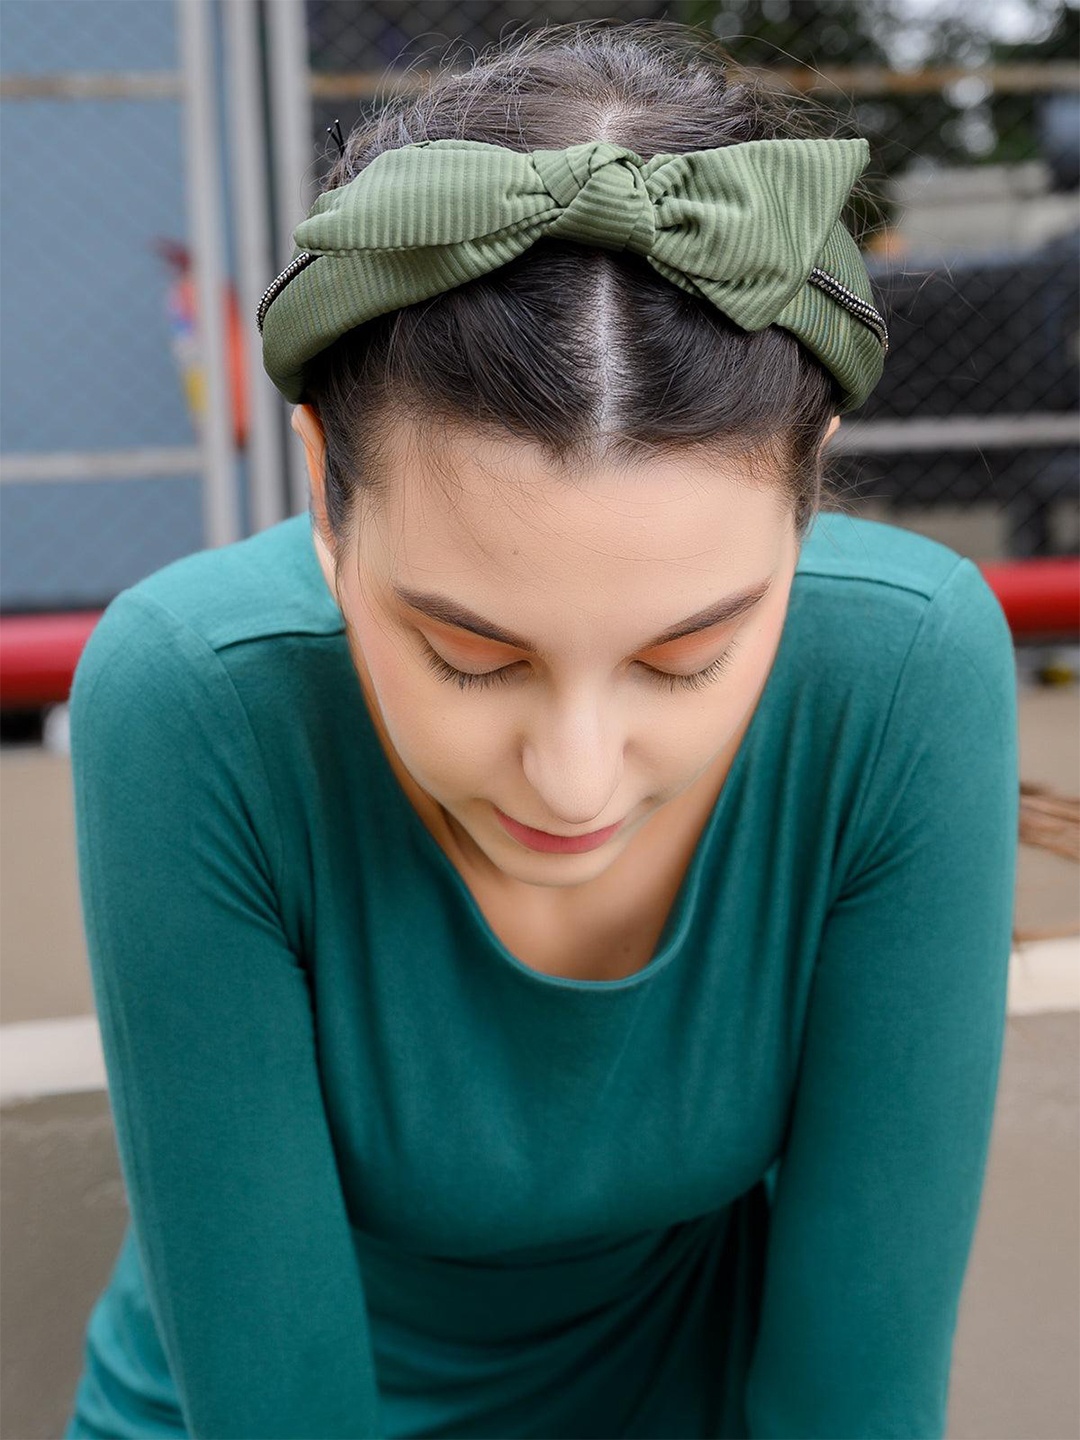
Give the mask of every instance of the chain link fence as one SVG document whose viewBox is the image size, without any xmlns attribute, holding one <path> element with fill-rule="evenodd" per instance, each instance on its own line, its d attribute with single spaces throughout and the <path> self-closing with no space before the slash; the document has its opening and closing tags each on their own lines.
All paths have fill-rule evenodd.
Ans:
<svg viewBox="0 0 1080 1440">
<path fill-rule="evenodd" d="M 857 220 L 892 346 L 879 389 L 833 440 L 832 480 L 855 510 L 929 532 L 976 560 L 1079 552 L 1077 478 L 1080 75 L 1076 5 L 1044 0 L 925 6 L 918 0 L 613 0 L 602 8 L 574 0 L 3 0 L 0 96 L 0 249 L 6 318 L 0 337 L 0 608 L 8 612 L 101 607 L 119 589 L 186 552 L 248 532 L 306 504 L 302 477 L 259 506 L 250 489 L 268 470 L 251 446 L 276 426 L 283 455 L 293 446 L 280 400 L 261 374 L 250 296 L 268 284 L 336 149 L 325 130 L 338 117 L 345 130 L 434 65 L 464 65 L 488 44 L 549 23 L 662 19 L 701 27 L 773 85 L 808 92 L 869 138 L 874 206 Z M 190 265 L 203 247 L 190 196 L 213 187 L 194 170 L 189 112 L 198 97 L 181 45 L 182 19 L 199 7 L 209 16 L 211 61 L 198 82 L 217 93 L 212 142 L 219 152 L 222 306 L 240 304 L 216 387 L 195 362 Z M 255 121 L 233 125 L 231 29 L 251 19 L 265 95 Z M 240 191 L 255 162 L 239 146 L 265 147 L 273 244 L 245 249 L 243 226 L 263 201 Z M 213 471 L 201 412 L 227 387 L 232 405 L 217 435 L 230 463 Z M 287 20 L 300 38 L 288 85 L 274 45 Z M 265 414 L 244 433 L 245 382 Z M 216 513 L 206 500 L 230 490 Z M 245 350 L 249 379 L 237 374 Z"/>
</svg>

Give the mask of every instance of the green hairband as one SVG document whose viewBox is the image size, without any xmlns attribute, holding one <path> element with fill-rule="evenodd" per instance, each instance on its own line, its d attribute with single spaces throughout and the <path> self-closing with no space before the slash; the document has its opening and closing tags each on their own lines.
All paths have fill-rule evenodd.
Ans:
<svg viewBox="0 0 1080 1440">
<path fill-rule="evenodd" d="M 841 411 L 853 410 L 869 396 L 882 372 L 889 339 L 859 249 L 838 216 L 870 156 L 866 139 L 793 138 L 757 141 L 642 160 L 635 152 L 606 140 L 525 152 L 467 139 L 424 140 L 382 153 L 348 183 L 320 194 L 294 233 L 295 257 L 266 290 L 257 309 L 265 370 L 286 399 L 297 404 L 305 398 L 305 364 L 344 333 L 369 319 L 442 293 L 501 267 L 547 236 L 643 255 L 659 275 L 689 293 L 704 297 L 747 332 L 777 324 L 796 336 L 836 378 L 845 393 Z"/>
</svg>

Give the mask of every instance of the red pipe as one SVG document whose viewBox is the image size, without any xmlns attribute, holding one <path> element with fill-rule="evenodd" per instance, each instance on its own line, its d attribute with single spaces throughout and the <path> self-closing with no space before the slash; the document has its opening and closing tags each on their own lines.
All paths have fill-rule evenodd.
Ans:
<svg viewBox="0 0 1080 1440">
<path fill-rule="evenodd" d="M 1026 559 L 1020 561 L 987 563 L 980 566 L 984 578 L 993 590 L 1002 606 L 1014 635 L 1018 637 L 1049 633 L 1075 636 L 1080 629 L 1080 559 L 1051 557 Z"/>
<path fill-rule="evenodd" d="M 73 673 L 83 648 L 102 612 L 96 611 L 0 616 L 0 708 L 34 708 L 68 699 Z"/>
<path fill-rule="evenodd" d="M 100 617 L 99 611 L 0 616 L 0 708 L 34 708 L 67 700 L 74 669 L 88 637 Z M 1001 604 L 1014 637 L 1053 636 L 1074 639 L 1080 631 L 1080 559 L 1054 557 L 982 564 L 980 570 Z"/>
</svg>

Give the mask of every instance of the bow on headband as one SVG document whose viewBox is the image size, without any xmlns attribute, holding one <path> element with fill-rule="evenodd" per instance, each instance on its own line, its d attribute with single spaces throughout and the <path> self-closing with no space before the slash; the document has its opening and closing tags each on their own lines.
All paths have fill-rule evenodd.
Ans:
<svg viewBox="0 0 1080 1440">
<path fill-rule="evenodd" d="M 605 140 L 525 153 L 482 142 L 455 139 L 427 140 L 383 152 L 350 182 L 321 194 L 293 234 L 298 253 L 264 293 L 258 311 L 265 369 L 285 398 L 297 404 L 303 397 L 305 363 L 347 331 L 376 316 L 447 291 L 507 264 L 545 236 L 642 255 L 661 276 L 685 291 L 705 298 L 748 332 L 776 324 L 796 335 L 836 377 L 844 391 L 843 411 L 861 405 L 879 380 L 889 343 L 884 321 L 874 306 L 863 256 L 838 217 L 854 183 L 869 161 L 866 139 L 799 138 L 757 141 L 642 160 L 634 151 Z"/>
</svg>

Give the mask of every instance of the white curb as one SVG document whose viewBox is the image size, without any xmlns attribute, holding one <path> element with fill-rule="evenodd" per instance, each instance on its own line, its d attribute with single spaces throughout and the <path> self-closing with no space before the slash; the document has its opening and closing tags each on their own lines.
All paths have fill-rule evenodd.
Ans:
<svg viewBox="0 0 1080 1440">
<path fill-rule="evenodd" d="M 1080 1009 L 1080 934 L 1060 938 L 1026 942 L 1016 947 L 1010 956 L 1007 1008 L 1010 1015 L 1019 1015 Z"/>
</svg>

